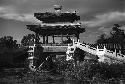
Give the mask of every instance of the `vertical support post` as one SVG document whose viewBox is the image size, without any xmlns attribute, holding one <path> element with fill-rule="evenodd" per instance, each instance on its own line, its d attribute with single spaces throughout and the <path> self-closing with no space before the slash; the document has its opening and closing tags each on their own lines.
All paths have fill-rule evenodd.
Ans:
<svg viewBox="0 0 125 84">
<path fill-rule="evenodd" d="M 61 45 L 63 45 L 63 34 L 61 32 Z"/>
<path fill-rule="evenodd" d="M 54 44 L 55 42 L 54 35 L 52 35 L 53 41 Z"/>
<path fill-rule="evenodd" d="M 73 34 L 73 40 L 75 38 L 75 34 Z"/>
<path fill-rule="evenodd" d="M 45 44 L 45 36 L 43 34 L 43 44 Z"/>
<path fill-rule="evenodd" d="M 77 34 L 77 43 L 79 39 L 79 34 Z"/>
<path fill-rule="evenodd" d="M 115 48 L 115 54 L 117 58 L 117 52 Z"/>
<path fill-rule="evenodd" d="M 35 37 L 35 44 L 39 43 L 39 39 L 40 39 L 38 34 L 36 32 Z"/>
<path fill-rule="evenodd" d="M 48 42 L 48 35 L 46 35 L 46 45 Z"/>
</svg>

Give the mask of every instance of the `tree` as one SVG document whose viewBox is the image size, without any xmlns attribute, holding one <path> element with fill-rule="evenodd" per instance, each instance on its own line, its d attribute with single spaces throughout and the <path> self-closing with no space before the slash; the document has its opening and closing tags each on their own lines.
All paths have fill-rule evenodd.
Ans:
<svg viewBox="0 0 125 84">
<path fill-rule="evenodd" d="M 77 64 L 78 63 L 82 61 L 84 61 L 85 55 L 86 57 L 86 52 L 80 49 L 81 48 L 76 48 L 74 52 L 74 55 L 73 58 L 76 66 Z"/>
<path fill-rule="evenodd" d="M 19 48 L 16 40 L 15 39 L 14 41 L 12 36 L 3 36 L 5 37 L 1 37 L 0 40 L 0 68 L 3 67 L 11 67 L 15 65 L 15 63 L 13 63 L 14 59 L 12 59 L 20 54 L 15 53 L 19 50 Z"/>
<path fill-rule="evenodd" d="M 17 48 L 18 47 L 17 40 L 13 40 L 13 37 L 9 36 L 5 36 L 1 38 L 0 39 L 0 47 L 3 48 Z"/>
<path fill-rule="evenodd" d="M 109 38 L 105 38 L 105 36 L 103 33 L 96 42 L 96 44 L 114 44 L 112 45 L 117 44 L 121 46 L 122 53 L 123 52 L 125 44 L 124 45 L 125 41 L 125 35 L 124 30 L 120 29 L 120 26 L 118 24 L 114 24 L 114 25 L 111 32 L 110 33 L 110 37 Z"/>
<path fill-rule="evenodd" d="M 116 43 L 121 45 L 122 47 L 123 45 L 123 44 L 125 41 L 125 35 L 123 30 L 121 30 L 119 25 L 118 24 L 114 24 L 114 27 L 113 27 L 111 32 L 109 33 L 111 34 L 110 41 L 111 39 L 113 43 Z"/>
<path fill-rule="evenodd" d="M 96 44 L 106 44 L 108 40 L 109 39 L 107 39 L 105 34 L 101 34 L 103 35 L 100 35 L 98 41 L 97 39 Z"/>
<path fill-rule="evenodd" d="M 29 34 L 25 36 L 24 36 L 22 40 L 21 39 L 21 43 L 24 47 L 25 46 L 29 45 L 30 42 L 34 42 L 35 36 L 34 34 Z"/>
<path fill-rule="evenodd" d="M 111 33 L 110 31 L 110 37 L 109 38 L 105 38 L 106 35 L 104 34 L 102 34 L 96 42 L 96 44 L 104 43 L 108 43 L 117 44 L 115 43 L 122 45 L 125 41 L 125 35 L 123 30 L 121 30 L 119 25 L 118 24 L 114 24 L 114 28 L 113 26 Z"/>
</svg>

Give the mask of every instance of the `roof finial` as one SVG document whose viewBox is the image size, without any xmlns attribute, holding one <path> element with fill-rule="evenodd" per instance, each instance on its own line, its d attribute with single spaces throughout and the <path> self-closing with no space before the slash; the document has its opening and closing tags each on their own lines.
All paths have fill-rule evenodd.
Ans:
<svg viewBox="0 0 125 84">
<path fill-rule="evenodd" d="M 57 10 L 61 10 L 62 8 L 62 6 L 60 5 L 54 5 L 54 9 Z"/>
<path fill-rule="evenodd" d="M 62 8 L 62 6 L 60 5 L 54 5 L 54 8 L 56 13 L 60 13 Z"/>
</svg>

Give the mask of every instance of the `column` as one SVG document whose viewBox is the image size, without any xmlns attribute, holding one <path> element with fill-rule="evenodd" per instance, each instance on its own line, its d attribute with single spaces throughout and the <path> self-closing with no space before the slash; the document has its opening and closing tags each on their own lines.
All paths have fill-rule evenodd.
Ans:
<svg viewBox="0 0 125 84">
<path fill-rule="evenodd" d="M 45 44 L 45 36 L 43 34 L 43 44 Z"/>
<path fill-rule="evenodd" d="M 63 34 L 61 34 L 61 43 L 63 46 Z"/>
<path fill-rule="evenodd" d="M 35 37 L 35 43 L 39 43 L 39 41 L 40 39 L 38 34 L 36 32 Z"/>
<path fill-rule="evenodd" d="M 77 41 L 78 43 L 79 35 L 79 34 L 77 34 Z"/>
<path fill-rule="evenodd" d="M 53 44 L 54 42 L 55 44 L 54 35 L 52 35 L 53 40 Z"/>
<path fill-rule="evenodd" d="M 46 45 L 48 42 L 48 35 L 46 35 Z"/>
<path fill-rule="evenodd" d="M 75 34 L 73 34 L 73 39 L 75 39 Z"/>
</svg>

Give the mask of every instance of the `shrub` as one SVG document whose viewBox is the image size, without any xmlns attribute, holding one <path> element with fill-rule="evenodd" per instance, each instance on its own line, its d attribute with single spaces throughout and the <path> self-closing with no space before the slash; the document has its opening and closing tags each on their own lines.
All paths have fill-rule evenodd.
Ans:
<svg viewBox="0 0 125 84">
<path fill-rule="evenodd" d="M 59 70 L 61 74 L 67 79 L 67 78 L 70 79 L 76 79 L 80 80 L 87 79 L 93 79 L 91 78 L 95 77 L 99 79 L 101 78 L 102 79 L 106 79 L 104 80 L 114 78 L 116 79 L 125 78 L 125 64 L 115 64 L 117 63 L 112 64 L 97 62 L 96 62 L 92 60 L 85 60 L 79 63 L 79 64 L 75 66 L 74 63 L 74 61 L 67 62 L 63 62 L 59 63 L 58 61 L 58 72 Z"/>
</svg>

